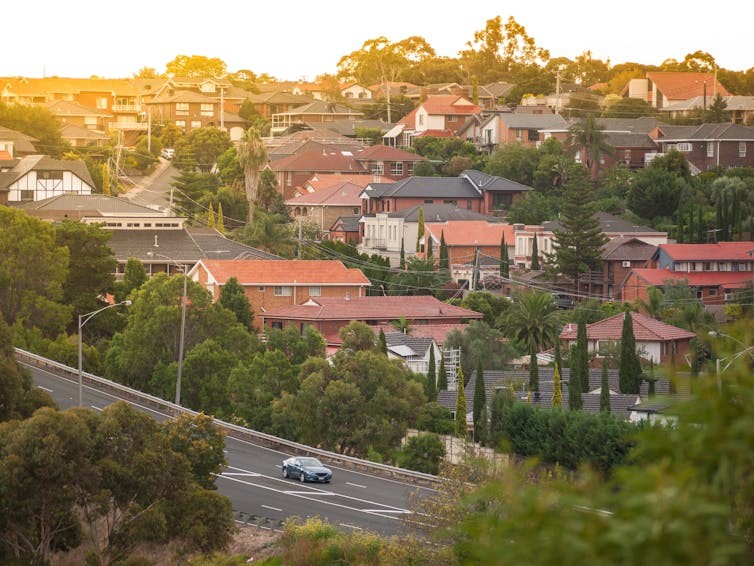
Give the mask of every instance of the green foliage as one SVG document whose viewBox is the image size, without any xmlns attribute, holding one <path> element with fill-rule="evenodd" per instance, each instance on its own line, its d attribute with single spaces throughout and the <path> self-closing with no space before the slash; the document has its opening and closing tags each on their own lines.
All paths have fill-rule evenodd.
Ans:
<svg viewBox="0 0 754 566">
<path fill-rule="evenodd" d="M 243 288 L 238 282 L 237 277 L 230 277 L 222 287 L 218 302 L 223 306 L 235 314 L 238 321 L 246 327 L 251 329 L 254 318 L 254 314 L 251 309 L 250 304 Z"/>
<path fill-rule="evenodd" d="M 441 434 L 452 434 L 454 430 L 454 424 L 451 412 L 443 405 L 435 401 L 426 403 L 420 408 L 416 425 L 419 430 Z"/>
<path fill-rule="evenodd" d="M 445 448 L 442 442 L 436 434 L 430 433 L 426 433 L 409 437 L 405 445 L 402 449 L 397 459 L 398 466 L 409 469 L 430 474 L 438 474 L 440 463 L 445 454 Z"/>
<path fill-rule="evenodd" d="M 233 238 L 241 242 L 264 251 L 289 258 L 293 257 L 294 232 L 289 218 L 276 213 L 268 214 L 259 209 L 255 214 L 253 223 L 247 224 L 243 229 L 232 234 Z"/>
<path fill-rule="evenodd" d="M 557 217 L 559 212 L 562 208 L 562 198 L 550 195 L 545 195 L 539 192 L 534 191 L 530 191 L 515 199 L 510 209 L 508 220 L 512 223 L 521 223 L 531 225 L 539 225 L 546 221 L 551 220 Z"/>
<path fill-rule="evenodd" d="M 426 384 L 425 391 L 427 399 L 430 402 L 435 401 L 437 397 L 437 382 L 435 360 L 435 349 L 434 344 L 431 344 L 428 365 L 428 369 L 426 379 L 427 379 Z M 381 337 L 385 335 L 382 333 Z"/>
<path fill-rule="evenodd" d="M 455 433 L 457 437 L 466 439 L 467 435 L 467 420 L 466 416 L 467 412 L 467 406 L 465 394 L 465 387 L 463 369 L 459 367 L 456 382 L 457 393 L 456 398 L 455 421 Z"/>
<path fill-rule="evenodd" d="M 469 309 L 484 314 L 483 321 L 491 326 L 505 313 L 510 306 L 510 301 L 505 298 L 487 291 L 473 291 L 466 294 L 462 301 L 458 304 L 464 308 Z"/>
<path fill-rule="evenodd" d="M 167 63 L 165 68 L 167 76 L 188 77 L 192 77 L 205 79 L 210 78 L 221 79 L 226 77 L 227 73 L 227 66 L 225 62 L 218 58 L 199 55 L 179 55 Z"/>
<path fill-rule="evenodd" d="M 637 98 L 623 97 L 611 104 L 610 104 L 602 114 L 602 118 L 624 118 L 633 119 L 648 116 L 657 116 L 657 111 L 651 105 L 644 100 Z"/>
<path fill-rule="evenodd" d="M 533 289 L 529 290 L 516 292 L 508 309 L 501 315 L 495 326 L 504 329 L 505 335 L 517 342 L 522 352 L 528 353 L 533 347 L 537 352 L 550 348 L 555 342 L 562 323 L 562 316 L 556 308 L 552 294 Z"/>
<path fill-rule="evenodd" d="M 494 176 L 498 176 L 529 186 L 533 185 L 535 171 L 539 161 L 539 153 L 536 148 L 532 148 L 516 143 L 508 143 L 501 146 L 496 150 L 490 158 L 485 168 L 485 172 Z"/>
<path fill-rule="evenodd" d="M 532 245 L 531 268 L 533 270 L 540 270 L 539 254 L 538 245 L 538 240 L 535 235 L 533 239 Z"/>
<path fill-rule="evenodd" d="M 500 263 L 499 272 L 501 277 L 505 279 L 509 279 L 509 258 L 508 249 L 507 245 L 505 241 L 505 236 L 503 232 L 501 236 L 500 251 Z"/>
<path fill-rule="evenodd" d="M 444 344 L 445 348 L 460 347 L 461 351 L 461 366 L 466 375 L 471 375 L 479 359 L 484 360 L 484 364 L 490 369 L 502 368 L 508 361 L 514 357 L 514 352 L 510 345 L 505 341 L 504 336 L 499 330 L 491 327 L 482 321 L 477 320 L 470 323 L 463 331 L 454 330 L 449 333 Z"/>
<path fill-rule="evenodd" d="M 196 170 L 203 173 L 209 173 L 216 164 L 219 158 L 231 145 L 229 134 L 215 127 L 204 127 L 191 130 L 176 140 L 174 164 L 181 169 Z"/>
<path fill-rule="evenodd" d="M 200 486 L 206 489 L 215 489 L 215 476 L 221 472 L 223 466 L 227 463 L 224 453 L 224 431 L 215 426 L 212 418 L 201 413 L 196 415 L 186 414 L 181 414 L 177 418 L 166 420 L 163 426 L 163 430 L 171 450 L 185 456 L 190 464 L 193 480 Z"/>
<path fill-rule="evenodd" d="M 312 357 L 324 358 L 326 345 L 324 338 L 317 331 L 313 326 L 306 326 L 302 334 L 293 326 L 289 326 L 282 330 L 270 328 L 265 329 L 265 341 L 268 350 L 278 350 L 282 352 L 292 364 L 299 365 L 309 358 Z"/>
<path fill-rule="evenodd" d="M 563 407 L 562 391 L 561 372 L 561 365 L 557 360 L 554 366 L 553 379 L 553 388 L 552 407 L 555 409 L 559 409 Z"/>
<path fill-rule="evenodd" d="M 621 337 L 621 345 L 619 367 L 619 387 L 621 393 L 630 393 L 639 394 L 642 376 L 641 361 L 636 349 L 636 342 L 633 330 L 633 319 L 630 313 L 626 312 L 624 316 Z"/>
<path fill-rule="evenodd" d="M 449 280 L 449 275 L 445 272 L 435 270 L 434 260 L 432 258 L 428 259 L 422 259 L 415 256 L 410 258 L 407 262 L 404 270 L 393 275 L 388 285 L 389 293 L 395 295 L 433 295 L 440 291 Z"/>
<path fill-rule="evenodd" d="M 609 384 L 608 379 L 608 370 L 607 361 L 604 359 L 602 369 L 600 395 L 600 412 L 610 413 L 611 409 Z"/>
<path fill-rule="evenodd" d="M 673 216 L 676 212 L 682 194 L 686 186 L 685 181 L 676 174 L 668 172 L 662 168 L 650 166 L 634 173 L 630 187 L 627 194 L 627 205 L 629 209 L 640 217 L 653 221 L 656 217 Z"/>
<path fill-rule="evenodd" d="M 0 124 L 5 127 L 22 133 L 35 138 L 34 147 L 42 154 L 49 155 L 54 158 L 59 158 L 70 149 L 70 144 L 61 137 L 61 122 L 43 105 L 9 104 L 0 101 Z"/>
<path fill-rule="evenodd" d="M 444 356 L 441 356 L 440 363 L 438 371 L 438 383 L 437 387 L 439 391 L 448 390 L 448 385 L 447 372 L 445 367 Z"/>
<path fill-rule="evenodd" d="M 441 233 L 440 245 L 439 254 L 439 270 L 442 272 L 447 272 L 449 268 L 449 259 L 448 250 L 446 242 L 444 238 L 444 229 Z"/>
<path fill-rule="evenodd" d="M 432 162 L 428 161 L 421 161 L 416 163 L 415 168 L 414 166 L 413 176 L 419 177 L 440 176 L 435 166 Z"/>
<path fill-rule="evenodd" d="M 124 269 L 124 274 L 123 279 L 115 283 L 115 298 L 118 303 L 128 298 L 132 291 L 139 289 L 148 279 L 145 267 L 140 260 L 133 258 L 129 258 Z"/>
<path fill-rule="evenodd" d="M 478 428 L 483 428 L 482 415 L 486 407 L 486 394 L 482 360 L 478 359 L 475 375 L 475 388 L 473 400 L 473 419 L 475 434 L 475 440 L 477 436 Z"/>
<path fill-rule="evenodd" d="M 202 203 L 208 201 L 212 202 L 212 196 L 216 194 L 220 185 L 220 180 L 216 175 L 206 172 L 198 172 L 184 167 L 176 178 L 173 179 L 173 185 L 175 189 L 174 201 L 177 208 L 185 215 L 189 217 L 205 217 L 205 211 Z"/>
</svg>

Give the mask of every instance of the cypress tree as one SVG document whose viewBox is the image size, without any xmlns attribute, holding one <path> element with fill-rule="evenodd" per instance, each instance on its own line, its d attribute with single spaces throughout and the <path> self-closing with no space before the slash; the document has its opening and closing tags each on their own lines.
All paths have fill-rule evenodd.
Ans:
<svg viewBox="0 0 754 566">
<path fill-rule="evenodd" d="M 535 341 L 533 339 L 530 343 L 529 377 L 529 390 L 533 395 L 535 401 L 539 399 L 539 380 L 537 358 L 537 350 Z"/>
<path fill-rule="evenodd" d="M 539 270 L 540 268 L 538 246 L 538 241 L 535 235 L 533 238 L 532 248 L 531 269 L 534 270 Z"/>
<path fill-rule="evenodd" d="M 425 249 L 426 247 L 426 258 L 429 259 L 433 258 L 433 243 L 431 235 L 427 233 L 426 236 Z"/>
<path fill-rule="evenodd" d="M 416 252 L 421 251 L 421 247 L 420 240 L 424 236 L 425 232 L 425 223 L 424 218 L 423 207 L 420 207 L 418 213 L 418 228 L 416 246 Z"/>
<path fill-rule="evenodd" d="M 218 204 L 217 217 L 216 228 L 221 234 L 225 233 L 224 221 L 224 217 L 222 208 L 222 204 L 220 201 Z"/>
<path fill-rule="evenodd" d="M 621 339 L 620 364 L 619 367 L 619 387 L 621 393 L 638 394 L 640 389 L 641 375 L 641 369 L 640 360 L 636 348 L 635 339 L 631 313 L 625 312 L 624 317 Z"/>
<path fill-rule="evenodd" d="M 444 356 L 441 355 L 438 373 L 437 386 L 438 391 L 444 390 L 448 390 L 448 385 L 447 374 L 444 361 Z"/>
<path fill-rule="evenodd" d="M 400 257 L 399 262 L 399 268 L 403 270 L 405 270 L 406 266 L 405 257 L 404 238 L 402 238 L 401 241 Z"/>
<path fill-rule="evenodd" d="M 430 352 L 428 366 L 427 377 L 426 394 L 428 402 L 436 401 L 437 397 L 436 367 L 434 348 L 434 343 L 430 347 Z"/>
<path fill-rule="evenodd" d="M 582 319 L 578 324 L 577 329 L 578 369 L 579 382 L 581 383 L 581 392 L 587 392 L 589 389 L 589 358 L 586 325 L 585 321 Z M 570 370 L 573 372 L 573 365 Z"/>
<path fill-rule="evenodd" d="M 449 270 L 449 262 L 447 245 L 445 241 L 444 234 L 444 229 L 441 233 L 440 245 L 439 258 L 439 266 L 440 270 Z"/>
<path fill-rule="evenodd" d="M 503 231 L 501 238 L 500 249 L 500 274 L 502 278 L 507 279 L 509 278 L 509 259 L 507 246 L 505 240 L 505 235 Z"/>
<path fill-rule="evenodd" d="M 571 351 L 570 370 L 570 375 L 568 383 L 568 406 L 570 410 L 579 410 L 582 408 L 581 385 L 581 380 L 578 374 L 578 368 L 580 365 L 577 359 L 579 355 L 578 347 L 574 347 Z"/>
<path fill-rule="evenodd" d="M 211 203 L 210 203 L 208 211 L 207 222 L 208 229 L 209 228 L 215 228 L 215 216 L 213 207 Z"/>
<path fill-rule="evenodd" d="M 553 379 L 553 387 L 552 408 L 562 408 L 562 389 L 560 371 L 560 366 L 557 360 L 554 366 Z"/>
<path fill-rule="evenodd" d="M 600 400 L 600 412 L 610 413 L 611 409 L 608 375 L 607 360 L 603 360 L 602 373 L 601 385 Z"/>
<path fill-rule="evenodd" d="M 481 357 L 478 361 L 475 382 L 475 388 L 473 400 L 473 418 L 475 434 L 475 438 L 478 442 L 477 430 L 480 425 L 480 421 L 484 409 L 486 405 L 486 394 L 483 373 L 483 367 Z"/>
<path fill-rule="evenodd" d="M 386 340 L 386 336 L 383 329 L 381 327 L 379 334 L 379 346 L 380 352 L 387 356 L 388 352 Z"/>
<path fill-rule="evenodd" d="M 562 371 L 563 364 L 562 363 L 561 348 L 559 335 L 556 335 L 555 339 L 554 348 L 554 364 Z"/>
<path fill-rule="evenodd" d="M 655 387 L 656 379 L 654 375 L 654 363 L 652 360 L 650 363 L 650 374 L 646 381 L 648 382 L 648 397 L 655 397 Z"/>
<path fill-rule="evenodd" d="M 467 434 L 466 413 L 466 401 L 464 387 L 464 380 L 462 368 L 459 367 L 457 377 L 457 397 L 455 423 L 455 433 L 460 438 L 466 438 Z"/>
</svg>

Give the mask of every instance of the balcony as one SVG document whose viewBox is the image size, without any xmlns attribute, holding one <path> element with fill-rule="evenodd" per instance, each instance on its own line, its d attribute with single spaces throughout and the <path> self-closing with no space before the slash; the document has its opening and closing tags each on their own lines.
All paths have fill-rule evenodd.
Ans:
<svg viewBox="0 0 754 566">
<path fill-rule="evenodd" d="M 149 128 L 147 123 L 130 122 L 119 121 L 117 122 L 112 122 L 108 125 L 110 130 L 124 130 L 141 131 L 145 131 Z"/>
<path fill-rule="evenodd" d="M 125 113 L 139 113 L 143 110 L 140 104 L 115 104 L 112 108 L 112 112 Z"/>
</svg>

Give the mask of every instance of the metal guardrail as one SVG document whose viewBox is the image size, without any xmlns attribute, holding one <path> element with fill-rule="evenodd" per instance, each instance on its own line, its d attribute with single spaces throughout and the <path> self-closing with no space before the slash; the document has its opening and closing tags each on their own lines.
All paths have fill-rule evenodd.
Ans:
<svg viewBox="0 0 754 566">
<path fill-rule="evenodd" d="M 317 457 L 325 463 L 386 478 L 409 482 L 420 486 L 431 487 L 438 486 L 444 481 L 437 476 L 365 460 L 319 449 L 261 432 L 249 429 L 214 418 L 214 423 L 226 432 L 227 436 L 272 449 Z M 158 410 L 174 416 L 181 414 L 197 415 L 197 412 L 90 373 L 82 372 L 82 382 L 91 388 L 114 395 L 122 399 Z M 17 361 L 45 370 L 78 383 L 78 370 L 19 348 L 14 348 Z"/>
</svg>

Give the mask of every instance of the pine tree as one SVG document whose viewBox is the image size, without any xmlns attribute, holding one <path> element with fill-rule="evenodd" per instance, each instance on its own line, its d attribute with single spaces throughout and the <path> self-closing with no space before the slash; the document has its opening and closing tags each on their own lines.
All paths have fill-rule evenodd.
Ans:
<svg viewBox="0 0 754 566">
<path fill-rule="evenodd" d="M 608 376 L 607 359 L 603 360 L 602 373 L 601 385 L 600 400 L 600 412 L 610 413 L 611 409 L 610 400 L 610 394 Z"/>
<path fill-rule="evenodd" d="M 508 249 L 505 240 L 505 236 L 504 231 L 501 237 L 500 250 L 500 276 L 505 279 L 509 279 L 509 262 Z"/>
<path fill-rule="evenodd" d="M 457 377 L 457 397 L 455 423 L 455 433 L 460 438 L 466 438 L 467 434 L 466 413 L 466 401 L 464 387 L 464 378 L 462 368 L 459 367 Z"/>
<path fill-rule="evenodd" d="M 444 361 L 444 356 L 441 355 L 438 373 L 437 390 L 440 391 L 444 390 L 448 390 L 448 383 L 447 374 Z"/>
<path fill-rule="evenodd" d="M 486 405 L 486 395 L 484 378 L 482 361 L 480 357 L 477 365 L 473 403 L 473 418 L 475 434 L 475 438 L 478 442 L 477 430 L 480 425 L 480 420 L 484 409 Z"/>
<path fill-rule="evenodd" d="M 437 397 L 436 366 L 434 350 L 434 343 L 430 347 L 430 351 L 427 375 L 427 382 L 425 391 L 428 402 L 436 401 Z"/>
<path fill-rule="evenodd" d="M 552 408 L 562 408 L 562 390 L 560 369 L 560 365 L 556 362 L 554 366 L 553 379 L 553 387 Z"/>
<path fill-rule="evenodd" d="M 539 399 L 539 379 L 537 357 L 537 351 L 536 342 L 532 340 L 530 344 L 529 379 L 529 391 L 533 393 L 535 402 Z"/>
<path fill-rule="evenodd" d="M 222 234 L 226 233 L 225 232 L 224 221 L 224 217 L 222 208 L 222 204 L 220 201 L 218 204 L 216 230 Z"/>
<path fill-rule="evenodd" d="M 403 237 L 401 240 L 400 258 L 399 261 L 399 267 L 401 270 L 405 270 L 406 266 L 405 256 L 404 239 Z"/>
<path fill-rule="evenodd" d="M 636 348 L 635 338 L 633 330 L 633 318 L 629 312 L 625 312 L 621 338 L 621 344 L 619 372 L 619 387 L 621 393 L 638 394 L 640 390 L 641 376 L 641 366 L 639 357 Z"/>
<path fill-rule="evenodd" d="M 421 245 L 420 241 L 425 234 L 425 225 L 423 208 L 420 206 L 418 213 L 418 226 L 416 246 L 416 252 L 421 252 Z"/>
<path fill-rule="evenodd" d="M 447 245 L 445 241 L 444 235 L 444 231 L 441 231 L 440 247 L 439 254 L 439 269 L 447 271 L 449 268 L 449 262 Z"/>
<path fill-rule="evenodd" d="M 568 383 L 568 406 L 570 410 L 579 410 L 582 408 L 581 385 L 581 380 L 577 369 L 580 365 L 577 359 L 579 355 L 578 348 L 574 347 L 571 351 L 570 362 L 570 375 Z"/>
<path fill-rule="evenodd" d="M 578 352 L 578 371 L 579 381 L 581 384 L 581 392 L 587 392 L 590 386 L 589 381 L 589 359 L 586 323 L 582 320 L 578 322 L 577 331 L 577 345 L 576 345 Z M 573 366 L 571 370 L 573 373 Z"/>
<path fill-rule="evenodd" d="M 535 235 L 533 239 L 532 247 L 531 270 L 539 270 L 540 268 L 539 258 L 538 245 L 538 241 Z"/>
<path fill-rule="evenodd" d="M 211 203 L 210 204 L 208 210 L 207 223 L 207 227 L 210 228 L 215 228 L 215 216 L 213 207 Z"/>
<path fill-rule="evenodd" d="M 379 348 L 381 353 L 387 356 L 388 352 L 386 340 L 386 336 L 384 331 L 381 327 L 379 334 Z"/>
</svg>

